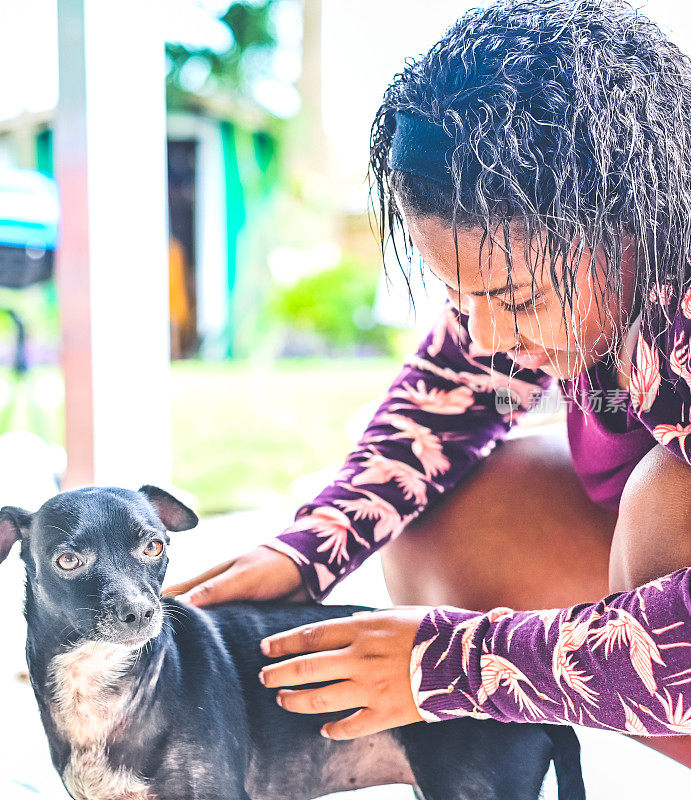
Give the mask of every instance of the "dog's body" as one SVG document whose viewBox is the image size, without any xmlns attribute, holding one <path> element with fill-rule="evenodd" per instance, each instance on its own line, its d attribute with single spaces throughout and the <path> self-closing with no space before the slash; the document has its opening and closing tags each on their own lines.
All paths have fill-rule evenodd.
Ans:
<svg viewBox="0 0 691 800">
<path fill-rule="evenodd" d="M 569 727 L 506 724 L 468 718 L 431 725 L 420 723 L 348 742 L 328 740 L 319 734 L 322 723 L 339 715 L 294 715 L 275 704 L 275 692 L 261 685 L 257 673 L 269 661 L 258 648 L 262 637 L 317 620 L 348 616 L 361 608 L 310 604 L 230 603 L 199 611 L 167 598 L 154 604 L 148 594 L 159 592 L 166 561 L 146 537 L 165 535 L 156 514 L 170 531 L 192 526 L 172 497 L 146 486 L 145 496 L 122 490 L 85 490 L 58 496 L 33 517 L 13 508 L 0 513 L 0 561 L 9 549 L 8 517 L 22 537 L 22 555 L 27 567 L 28 664 L 54 763 L 71 795 L 78 800 L 306 800 L 338 791 L 392 783 L 411 783 L 425 800 L 535 800 L 550 762 L 554 758 L 560 785 L 560 800 L 579 800 L 584 797 L 576 736 Z M 94 504 L 110 503 L 114 508 L 104 518 L 112 526 L 106 555 L 102 543 L 85 534 L 93 524 L 105 525 L 102 513 L 93 521 Z M 96 591 L 100 593 L 89 608 L 75 606 Z M 128 520 L 131 531 L 130 541 L 120 527 Z M 112 578 L 117 564 L 124 573 Z"/>
</svg>

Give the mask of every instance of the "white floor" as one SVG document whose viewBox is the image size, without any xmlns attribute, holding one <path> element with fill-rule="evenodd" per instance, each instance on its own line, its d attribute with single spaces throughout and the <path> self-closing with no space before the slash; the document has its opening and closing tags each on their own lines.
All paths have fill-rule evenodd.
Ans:
<svg viewBox="0 0 691 800">
<path fill-rule="evenodd" d="M 23 656 L 24 632 L 21 604 L 23 573 L 16 549 L 0 568 L 0 606 L 3 610 L 4 631 L 0 656 L 0 800 L 28 800 L 33 797 L 49 800 L 67 800 L 67 796 L 50 764 L 47 747 L 31 689 L 21 675 L 26 669 Z M 643 746 L 620 735 L 579 729 L 583 753 L 583 764 L 589 800 L 664 798 L 668 800 L 691 798 L 691 771 Z M 197 530 L 174 535 L 169 578 L 173 581 L 189 576 L 250 547 L 279 531 L 290 518 L 291 508 L 278 506 L 264 511 L 246 512 L 205 520 Z M 381 606 L 390 604 L 376 555 L 333 592 L 328 601 L 336 603 L 350 602 Z M 331 798 L 367 800 L 412 800 L 412 791 L 405 787 L 381 787 L 335 796 Z M 544 799 L 552 800 L 557 794 L 549 778 Z"/>
</svg>

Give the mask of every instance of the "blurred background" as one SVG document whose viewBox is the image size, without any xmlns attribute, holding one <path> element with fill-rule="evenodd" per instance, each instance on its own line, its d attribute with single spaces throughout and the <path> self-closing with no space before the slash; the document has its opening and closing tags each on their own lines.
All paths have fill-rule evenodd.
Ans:
<svg viewBox="0 0 691 800">
<path fill-rule="evenodd" d="M 0 353 L 0 502 L 35 508 L 59 488 L 106 482 L 134 488 L 144 482 L 175 487 L 206 519 L 199 532 L 175 544 L 171 580 L 186 577 L 278 533 L 297 507 L 324 486 L 358 436 L 401 363 L 438 311 L 445 292 L 414 262 L 406 276 L 387 252 L 388 280 L 368 213 L 367 167 L 370 124 L 389 80 L 409 58 L 427 50 L 471 3 L 458 0 L 158 0 L 0 0 Z M 3 567 L 0 600 L 8 621 L 0 659 L 0 705 L 6 712 L 0 731 L 0 797 L 66 797 L 49 764 L 42 732 L 22 670 L 21 566 L 15 552 Z M 691 796 L 691 782 L 683 768 L 620 736 L 585 732 L 583 756 L 592 797 Z M 329 601 L 387 604 L 388 600 L 376 556 L 334 592 Z M 640 5 L 687 51 L 691 29 L 686 0 L 654 0 Z M 371 798 L 411 797 L 409 789 L 363 791 Z M 406 279 L 412 283 L 416 309 L 408 302 Z"/>
<path fill-rule="evenodd" d="M 0 385 L 0 432 L 29 429 L 51 445 L 68 446 L 68 461 L 54 448 L 55 470 L 67 473 L 67 484 L 87 483 L 110 474 L 126 484 L 137 479 L 105 445 L 99 456 L 99 417 L 108 417 L 106 438 L 132 444 L 131 425 L 138 429 L 147 408 L 123 403 L 110 415 L 112 400 L 137 373 L 133 361 L 148 362 L 160 393 L 157 405 L 171 404 L 172 447 L 159 441 L 164 434 L 149 429 L 139 443 L 159 450 L 155 473 L 172 470 L 172 483 L 194 495 L 203 514 L 256 506 L 289 490 L 294 480 L 342 458 L 348 446 L 347 421 L 388 386 L 401 354 L 415 343 L 409 327 L 424 329 L 440 300 L 435 285 L 420 290 L 413 314 L 395 264 L 393 293 L 387 292 L 378 242 L 370 227 L 366 176 L 370 125 L 384 89 L 405 58 L 429 48 L 465 5 L 445 0 L 427 5 L 423 16 L 412 2 L 388 2 L 293 0 L 175 0 L 132 4 L 132 19 L 112 5 L 28 0 L 21 4 L 5 3 L 0 38 L 0 65 L 11 78 L 0 93 L 0 198 L 6 195 L 4 214 L 17 228 L 13 252 L 34 244 L 25 261 L 51 262 L 31 287 L 0 290 L 0 357 L 9 372 Z M 28 195 L 47 208 L 42 218 L 18 219 L 17 198 L 33 175 L 32 169 L 62 184 L 62 246 L 58 245 L 50 180 Z M 164 375 L 160 338 L 164 315 L 169 316 L 171 371 Z M 89 182 L 114 164 L 117 176 L 106 199 Z M 13 368 L 19 324 L 25 343 L 20 376 Z M 105 348 L 99 351 L 99 328 L 105 315 L 111 316 Z M 44 242 L 21 241 L 38 225 L 44 225 Z M 146 310 L 148 321 L 132 315 L 132 306 Z M 108 360 L 108 375 L 99 377 L 99 363 Z M 150 202 L 133 213 L 143 194 Z M 65 435 L 65 379 L 68 405 Z"/>
<path fill-rule="evenodd" d="M 370 125 L 385 87 L 406 58 L 424 52 L 471 3 L 457 0 L 427 2 L 371 0 L 156 0 L 120 5 L 74 0 L 4 0 L 0 34 L 0 66 L 6 78 L 0 96 L 0 230 L 6 264 L 13 260 L 16 282 L 29 288 L 0 289 L 0 358 L 8 376 L 0 384 L 0 432 L 29 430 L 53 447 L 49 458 L 67 483 L 124 482 L 157 478 L 193 493 L 203 514 L 254 507 L 288 491 L 295 480 L 341 460 L 349 444 L 346 422 L 377 399 L 395 373 L 398 361 L 428 324 L 441 295 L 433 277 L 414 284 L 416 309 L 412 312 L 398 265 L 388 256 L 393 291 L 387 291 L 379 246 L 370 226 L 366 177 Z M 644 6 L 685 47 L 690 30 L 683 0 L 653 0 Z M 62 246 L 58 243 L 55 176 L 62 190 Z M 16 354 L 18 334 L 24 337 L 24 353 Z M 155 408 L 155 424 L 144 419 Z"/>
</svg>

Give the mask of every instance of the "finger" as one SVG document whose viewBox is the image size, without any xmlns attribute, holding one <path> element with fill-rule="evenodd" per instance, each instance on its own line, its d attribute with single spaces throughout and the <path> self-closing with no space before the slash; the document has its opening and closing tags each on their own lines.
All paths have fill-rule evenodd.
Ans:
<svg viewBox="0 0 691 800">
<path fill-rule="evenodd" d="M 297 690 L 282 690 L 277 695 L 277 703 L 283 708 L 294 713 L 313 714 L 340 711 L 362 707 L 365 702 L 362 690 L 353 681 L 345 680 L 322 687 L 313 689 Z"/>
<path fill-rule="evenodd" d="M 226 571 L 198 585 L 180 599 L 197 607 L 201 607 L 237 599 L 253 599 L 256 593 L 256 572 L 249 569 L 237 569 L 230 574 Z"/>
<path fill-rule="evenodd" d="M 322 735 L 328 738 L 338 740 L 348 740 L 380 732 L 393 726 L 385 722 L 376 711 L 370 708 L 361 708 L 361 709 L 341 720 L 325 724 L 321 730 Z"/>
<path fill-rule="evenodd" d="M 262 640 L 261 645 L 262 652 L 267 656 L 274 657 L 293 654 L 335 649 L 344 647 L 351 643 L 355 631 L 360 620 L 346 618 L 313 623 L 295 628 L 288 631 L 272 635 Z"/>
<path fill-rule="evenodd" d="M 161 591 L 163 596 L 174 596 L 186 593 L 203 582 L 215 577 L 224 572 L 234 563 L 234 559 L 218 565 L 196 577 L 165 588 Z"/>
<path fill-rule="evenodd" d="M 260 671 L 260 680 L 267 687 L 295 686 L 326 681 L 340 680 L 350 677 L 354 659 L 345 650 L 335 650 L 296 657 L 279 663 L 266 666 Z"/>
</svg>

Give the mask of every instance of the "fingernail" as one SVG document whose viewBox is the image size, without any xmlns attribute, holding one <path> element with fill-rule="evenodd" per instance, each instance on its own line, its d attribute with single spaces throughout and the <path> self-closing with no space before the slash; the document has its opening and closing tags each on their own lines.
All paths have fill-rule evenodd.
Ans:
<svg viewBox="0 0 691 800">
<path fill-rule="evenodd" d="M 326 738 L 331 738 L 325 728 L 321 728 L 320 732 L 323 737 Z"/>
<path fill-rule="evenodd" d="M 280 694 L 277 694 L 276 697 L 276 701 L 279 706 L 283 707 L 282 698 Z"/>
<path fill-rule="evenodd" d="M 264 685 L 265 685 L 265 680 L 263 672 L 261 670 L 258 676 L 260 682 Z"/>
<path fill-rule="evenodd" d="M 271 643 L 267 640 L 265 639 L 261 641 L 260 646 L 262 653 L 263 653 L 268 656 L 270 655 L 271 647 Z"/>
</svg>

